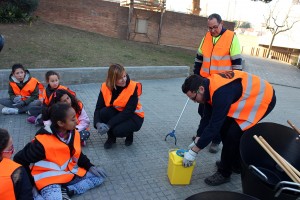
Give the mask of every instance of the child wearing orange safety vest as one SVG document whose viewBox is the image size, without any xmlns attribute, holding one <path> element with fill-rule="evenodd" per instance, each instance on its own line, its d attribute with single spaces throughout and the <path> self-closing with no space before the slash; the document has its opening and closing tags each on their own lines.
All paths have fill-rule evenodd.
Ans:
<svg viewBox="0 0 300 200">
<path fill-rule="evenodd" d="M 86 146 L 86 142 L 90 135 L 89 129 L 90 121 L 90 120 L 85 110 L 82 102 L 76 98 L 76 97 L 66 90 L 62 89 L 57 89 L 54 94 L 51 102 L 50 105 L 52 105 L 58 102 L 63 102 L 68 104 L 72 106 L 74 109 L 76 113 L 77 123 L 76 128 L 80 134 L 82 147 L 83 146 Z"/>
<path fill-rule="evenodd" d="M 56 72 L 51 70 L 51 71 L 46 72 L 45 77 L 46 83 L 48 84 L 46 88 L 43 90 L 42 94 L 42 98 L 43 102 L 42 106 L 38 106 L 32 107 L 29 111 L 29 115 L 33 115 L 26 120 L 30 123 L 32 123 L 38 125 L 44 125 L 42 121 L 47 121 L 49 118 L 48 113 L 48 109 L 51 101 L 53 97 L 53 93 L 58 89 L 63 89 L 68 90 L 71 94 L 76 95 L 76 93 L 65 86 L 61 85 L 60 84 L 60 75 Z"/>
<path fill-rule="evenodd" d="M 76 128 L 77 122 L 75 110 L 68 104 L 64 103 L 56 103 L 50 107 L 49 113 L 51 122 L 50 126 L 46 126 L 37 131 L 35 138 L 14 156 L 14 161 L 24 166 L 42 197 L 47 200 L 66 199 L 70 199 L 71 196 L 85 193 L 88 190 L 96 187 L 102 184 L 106 177 L 106 173 L 102 168 L 96 167 L 91 163 L 87 156 L 83 154 L 80 142 L 80 135 Z"/>
<path fill-rule="evenodd" d="M 28 70 L 26 70 L 22 64 L 13 64 L 11 73 L 9 77 L 9 86 L 8 90 L 9 98 L 0 99 L 0 104 L 6 107 L 2 108 L 2 114 L 21 114 L 26 112 L 32 107 L 41 105 L 40 97 L 41 99 L 41 91 L 43 90 L 43 86 L 36 78 L 32 78 Z"/>
<path fill-rule="evenodd" d="M 9 134 L 7 130 L 0 128 L 0 198 L 10 200 L 33 200 L 32 187 L 29 177 L 24 168 L 19 164 L 15 162 L 10 159 L 14 152 L 14 148 L 12 138 Z"/>
</svg>

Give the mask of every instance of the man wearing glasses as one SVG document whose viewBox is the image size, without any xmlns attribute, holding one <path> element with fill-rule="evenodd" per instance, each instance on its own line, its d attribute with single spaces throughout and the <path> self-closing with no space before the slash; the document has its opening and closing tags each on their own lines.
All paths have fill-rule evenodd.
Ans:
<svg viewBox="0 0 300 200">
<path fill-rule="evenodd" d="M 187 167 L 191 166 L 197 154 L 209 144 L 216 135 L 221 135 L 223 146 L 221 154 L 221 161 L 217 161 L 218 168 L 216 173 L 206 178 L 205 183 L 212 186 L 219 185 L 230 181 L 231 172 L 234 172 L 234 168 L 240 164 L 239 144 L 241 136 L 245 131 L 254 126 L 262 119 L 270 113 L 276 104 L 276 99 L 275 92 L 271 84 L 257 76 L 237 70 L 214 74 L 206 78 L 196 75 L 189 76 L 184 82 L 182 86 L 182 91 L 192 100 L 197 103 L 204 104 L 204 115 L 201 119 L 199 129 L 201 136 L 197 136 L 194 143 L 189 146 L 189 151 L 184 153 L 183 166 Z"/>
<path fill-rule="evenodd" d="M 224 71 L 229 70 L 242 70 L 242 62 L 240 46 L 238 39 L 234 32 L 224 28 L 223 26 L 223 22 L 219 14 L 211 14 L 208 18 L 207 25 L 208 27 L 208 31 L 205 36 L 202 40 L 198 49 L 197 54 L 195 60 L 194 69 L 194 73 L 203 77 L 208 77 L 213 74 Z M 213 153 L 217 153 L 219 149 L 219 145 L 221 141 L 220 136 L 216 136 L 212 141 L 209 152 Z M 198 110 L 199 115 L 203 118 L 203 105 L 200 104 Z M 196 134 L 199 135 L 199 129 Z"/>
</svg>

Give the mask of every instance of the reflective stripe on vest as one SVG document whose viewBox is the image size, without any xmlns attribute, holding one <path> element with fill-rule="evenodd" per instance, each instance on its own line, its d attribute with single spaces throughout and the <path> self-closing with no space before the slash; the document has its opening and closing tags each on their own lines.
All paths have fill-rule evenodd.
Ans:
<svg viewBox="0 0 300 200">
<path fill-rule="evenodd" d="M 81 177 L 86 174 L 86 170 L 82 168 L 77 165 L 78 160 L 81 153 L 80 137 L 79 132 L 75 129 L 74 141 L 73 146 L 74 144 L 74 152 L 72 152 L 73 156 L 70 158 L 70 150 L 68 145 L 59 140 L 56 136 L 52 135 L 42 134 L 35 137 L 43 146 L 45 150 L 45 154 L 46 158 L 43 160 L 37 162 L 33 165 L 31 173 L 34 178 L 36 185 L 39 190 L 48 185 L 58 183 L 56 184 L 61 184 L 66 183 L 72 180 L 75 174 Z"/>
<path fill-rule="evenodd" d="M 1 162 L 0 163 L 0 198 L 3 199 L 15 200 L 16 199 L 14 191 L 14 185 L 12 180 L 11 177 L 14 171 L 21 166 L 21 165 L 7 158 L 3 158 Z"/>
<path fill-rule="evenodd" d="M 106 85 L 106 83 L 103 83 L 101 86 L 101 91 L 103 95 L 104 100 L 106 107 L 112 106 L 118 110 L 119 111 L 123 111 L 126 106 L 127 102 L 128 102 L 130 97 L 132 96 L 135 91 L 136 87 L 138 87 L 138 96 L 142 93 L 141 89 L 141 85 L 139 85 L 140 83 L 133 81 L 130 80 L 130 82 L 128 86 L 122 90 L 122 91 L 119 95 L 114 101 L 112 105 L 110 105 L 110 102 L 112 97 L 112 93 L 110 90 Z M 142 118 L 144 118 L 144 112 L 142 108 L 142 106 L 139 100 L 138 101 L 136 108 L 135 113 L 136 114 Z"/>
<path fill-rule="evenodd" d="M 273 89 L 271 85 L 266 81 L 262 79 L 257 76 L 236 70 L 232 71 L 229 71 L 212 75 L 213 76 L 207 77 L 210 81 L 209 89 L 210 91 L 210 99 L 212 99 L 214 92 L 221 87 L 237 79 L 241 79 L 242 86 L 243 90 L 242 95 L 239 100 L 232 104 L 227 115 L 228 116 L 234 118 L 235 120 L 243 131 L 248 129 L 258 123 L 264 115 L 272 99 L 273 95 Z"/>
<path fill-rule="evenodd" d="M 18 87 L 17 83 L 13 82 L 11 82 L 9 83 L 12 88 L 15 95 L 17 96 L 21 96 L 21 98 L 23 101 L 29 98 L 34 91 L 37 86 L 38 82 L 38 80 L 32 77 L 31 77 L 29 81 L 25 84 L 23 88 L 21 89 Z"/>
<path fill-rule="evenodd" d="M 229 30 L 226 30 L 220 37 L 216 43 L 217 44 L 213 44 L 213 38 L 210 33 L 211 32 L 207 32 L 205 38 L 201 47 L 200 46 L 203 56 L 203 61 L 200 73 L 201 76 L 206 77 L 210 76 L 212 74 L 217 73 L 228 70 L 232 70 L 232 66 L 230 54 L 230 49 L 232 41 L 235 33 Z"/>
</svg>

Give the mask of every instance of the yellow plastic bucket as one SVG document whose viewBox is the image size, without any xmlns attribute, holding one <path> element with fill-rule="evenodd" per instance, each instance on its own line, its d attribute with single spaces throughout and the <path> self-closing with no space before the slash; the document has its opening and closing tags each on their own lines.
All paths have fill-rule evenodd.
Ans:
<svg viewBox="0 0 300 200">
<path fill-rule="evenodd" d="M 195 161 L 194 161 L 192 166 L 186 168 L 182 166 L 183 158 L 183 152 L 186 150 L 183 150 L 173 149 L 169 151 L 168 172 L 168 177 L 172 185 L 186 185 L 190 184 L 190 182 L 193 170 L 195 166 Z"/>
</svg>

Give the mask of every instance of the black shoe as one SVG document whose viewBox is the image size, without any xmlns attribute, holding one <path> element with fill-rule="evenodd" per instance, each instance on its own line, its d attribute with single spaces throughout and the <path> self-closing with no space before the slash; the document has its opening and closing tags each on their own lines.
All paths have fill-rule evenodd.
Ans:
<svg viewBox="0 0 300 200">
<path fill-rule="evenodd" d="M 233 165 L 231 169 L 233 173 L 240 174 L 241 172 L 241 167 L 235 167 L 237 166 L 233 167 Z M 222 169 L 221 162 L 222 161 L 216 161 L 216 165 L 218 169 Z"/>
<path fill-rule="evenodd" d="M 226 183 L 230 181 L 230 177 L 224 177 L 220 172 L 216 172 L 216 173 L 209 177 L 208 177 L 204 180 L 206 184 L 210 185 L 211 186 L 215 186 L 220 185 Z"/>
<path fill-rule="evenodd" d="M 128 134 L 130 135 L 126 137 L 125 142 L 125 146 L 129 146 L 132 145 L 133 141 L 133 133 L 130 133 L 132 134 Z"/>
<path fill-rule="evenodd" d="M 105 143 L 104 142 L 104 147 L 105 149 L 109 149 L 112 148 L 113 144 L 116 143 L 116 137 L 109 137 Z"/>
<path fill-rule="evenodd" d="M 72 190 L 70 190 L 66 187 L 62 187 L 61 189 L 62 195 L 62 199 L 65 200 L 71 200 L 71 198 L 69 197 L 71 197 L 76 193 Z"/>
</svg>

